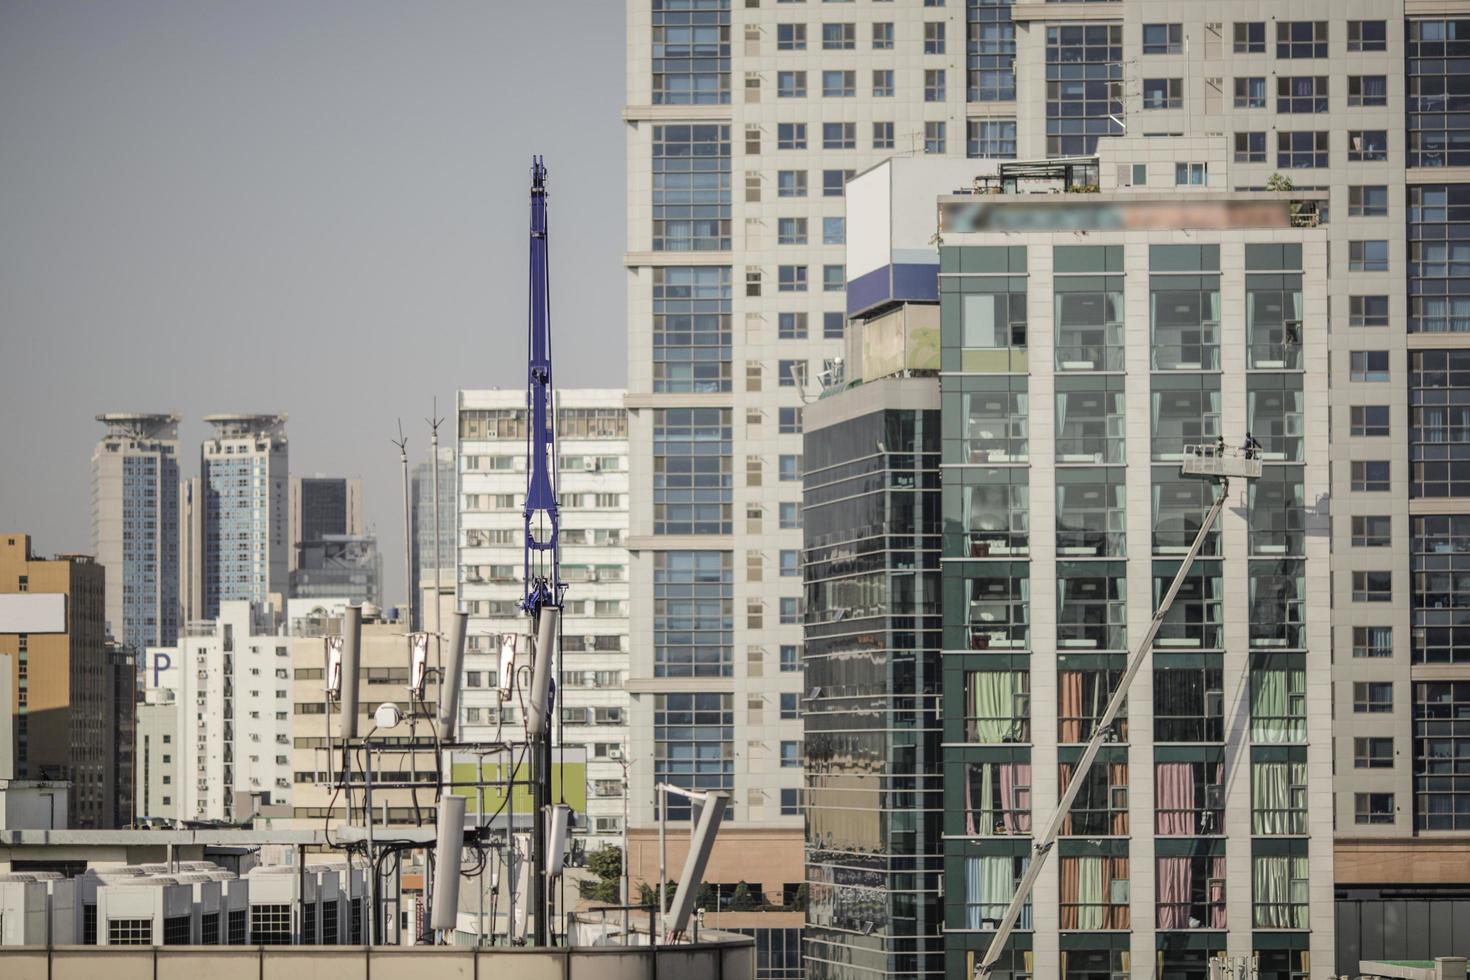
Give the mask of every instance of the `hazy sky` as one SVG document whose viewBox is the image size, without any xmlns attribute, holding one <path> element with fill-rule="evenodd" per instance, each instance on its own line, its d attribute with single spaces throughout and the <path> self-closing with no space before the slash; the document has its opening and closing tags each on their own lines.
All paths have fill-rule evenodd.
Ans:
<svg viewBox="0 0 1470 980">
<path fill-rule="evenodd" d="M 413 461 L 426 459 L 431 398 L 451 417 L 457 387 L 524 386 L 529 157 L 542 152 L 549 168 L 557 383 L 562 387 L 625 384 L 623 242 L 623 5 L 615 0 L 476 0 L 469 2 L 326 0 L 268 2 L 7 0 L 0 7 L 0 531 L 30 531 L 42 553 L 90 550 L 89 461 L 103 411 L 175 411 L 182 415 L 183 469 L 196 474 L 204 414 L 237 411 L 287 412 L 292 473 L 363 476 L 368 514 L 384 548 L 386 596 L 402 596 L 401 504 L 395 420 L 402 416 Z"/>
</svg>

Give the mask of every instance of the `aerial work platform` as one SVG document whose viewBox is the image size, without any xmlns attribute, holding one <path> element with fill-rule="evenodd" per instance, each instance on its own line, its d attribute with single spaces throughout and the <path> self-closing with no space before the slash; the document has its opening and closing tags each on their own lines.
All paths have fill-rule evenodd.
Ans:
<svg viewBox="0 0 1470 980">
<path fill-rule="evenodd" d="M 1185 445 L 1181 463 L 1181 474 L 1193 476 L 1225 478 L 1239 477 L 1247 479 L 1258 478 L 1262 475 L 1262 461 L 1257 450 L 1222 448 L 1217 444 Z"/>
</svg>

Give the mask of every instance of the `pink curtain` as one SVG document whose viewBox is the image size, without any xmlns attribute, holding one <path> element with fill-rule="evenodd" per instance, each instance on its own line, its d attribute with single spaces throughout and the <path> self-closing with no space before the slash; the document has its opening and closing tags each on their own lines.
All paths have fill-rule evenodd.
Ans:
<svg viewBox="0 0 1470 980">
<path fill-rule="evenodd" d="M 1025 834 L 1031 831 L 1031 817 L 1029 809 L 1018 797 L 1017 786 L 1031 786 L 1031 764 L 1010 763 L 1000 765 L 1001 802 L 1004 827 L 1007 834 Z"/>
<path fill-rule="evenodd" d="M 1192 835 L 1196 833 L 1196 818 L 1192 764 L 1187 762 L 1160 763 L 1156 766 L 1157 802 L 1157 832 L 1162 835 Z"/>
<path fill-rule="evenodd" d="M 1191 858 L 1187 857 L 1161 857 L 1157 859 L 1159 896 L 1158 913 L 1158 927 L 1162 929 L 1183 929 L 1189 927 L 1189 907 L 1192 884 Z"/>
<path fill-rule="evenodd" d="M 1063 743 L 1077 743 L 1082 741 L 1083 689 L 1083 674 L 1078 671 L 1061 671 L 1059 675 L 1059 740 Z"/>
<path fill-rule="evenodd" d="M 1211 884 L 1207 898 L 1211 905 L 1211 928 L 1226 929 L 1225 883 L 1226 871 L 1226 862 L 1224 857 L 1217 857 L 1212 860 L 1211 878 L 1218 880 Z"/>
</svg>

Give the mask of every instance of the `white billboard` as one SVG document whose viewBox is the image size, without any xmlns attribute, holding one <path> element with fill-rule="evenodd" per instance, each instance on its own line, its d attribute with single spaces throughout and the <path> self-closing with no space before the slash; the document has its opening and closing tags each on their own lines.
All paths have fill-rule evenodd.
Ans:
<svg viewBox="0 0 1470 980">
<path fill-rule="evenodd" d="M 0 633 L 48 634 L 66 632 L 66 595 L 62 593 L 15 593 L 11 594 L 0 594 Z"/>
</svg>

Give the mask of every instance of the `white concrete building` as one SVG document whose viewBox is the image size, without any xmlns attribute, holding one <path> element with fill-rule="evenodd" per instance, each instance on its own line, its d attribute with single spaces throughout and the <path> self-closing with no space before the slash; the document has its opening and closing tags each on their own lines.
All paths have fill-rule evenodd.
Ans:
<svg viewBox="0 0 1470 980">
<path fill-rule="evenodd" d="M 174 736 L 177 791 L 171 803 L 180 819 L 236 820 L 249 815 L 237 809 L 238 794 L 255 794 L 261 804 L 289 804 L 292 784 L 290 648 L 275 608 L 243 601 L 223 602 L 217 620 L 192 622 L 181 636 L 178 648 L 151 650 L 146 685 L 172 691 L 177 705 L 178 726 Z"/>
<path fill-rule="evenodd" d="M 587 845 L 620 844 L 624 804 L 622 752 L 627 741 L 625 680 L 629 661 L 628 635 L 629 591 L 625 545 L 629 507 L 627 418 L 620 389 L 558 390 L 557 405 L 562 576 L 566 584 L 559 742 L 587 749 Z M 520 738 L 524 719 L 516 702 L 502 704 L 496 685 L 501 634 L 519 634 L 518 663 L 528 663 L 527 619 L 517 604 L 522 597 L 525 481 L 525 395 L 519 390 L 464 390 L 459 393 L 459 599 L 470 615 L 465 690 L 461 701 L 465 739 Z"/>
</svg>

